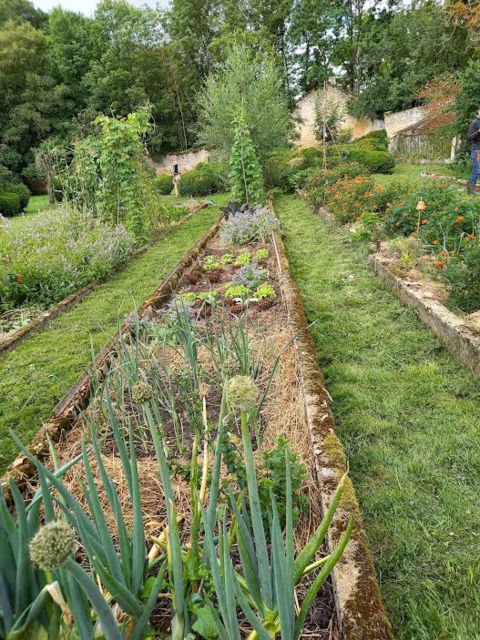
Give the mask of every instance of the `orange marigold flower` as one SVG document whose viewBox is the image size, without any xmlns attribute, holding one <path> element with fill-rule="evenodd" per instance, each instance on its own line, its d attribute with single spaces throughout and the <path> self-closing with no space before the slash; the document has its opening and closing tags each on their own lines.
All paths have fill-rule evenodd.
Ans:
<svg viewBox="0 0 480 640">
<path fill-rule="evenodd" d="M 432 243 L 434 245 L 438 245 L 438 240 L 433 240 Z"/>
<path fill-rule="evenodd" d="M 421 225 L 426 225 L 428 222 L 428 220 L 426 219 L 422 219 L 421 221 Z"/>
<path fill-rule="evenodd" d="M 463 215 L 460 215 L 456 217 L 455 223 L 457 224 L 461 224 L 464 220 L 465 219 Z"/>
<path fill-rule="evenodd" d="M 439 253 L 440 256 L 444 256 L 444 257 L 448 256 L 448 252 L 444 250 L 441 250 Z"/>
<path fill-rule="evenodd" d="M 435 263 L 435 267 L 439 269 L 444 267 L 444 262 L 440 260 L 436 262 Z"/>
<path fill-rule="evenodd" d="M 467 238 L 470 238 L 471 239 L 475 237 L 475 234 L 473 233 L 469 233 L 468 235 L 467 233 Z"/>
</svg>

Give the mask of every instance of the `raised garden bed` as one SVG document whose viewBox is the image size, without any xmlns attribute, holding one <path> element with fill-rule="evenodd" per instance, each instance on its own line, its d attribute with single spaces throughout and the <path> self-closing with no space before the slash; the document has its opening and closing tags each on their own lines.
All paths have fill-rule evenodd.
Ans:
<svg viewBox="0 0 480 640">
<path fill-rule="evenodd" d="M 140 502 L 150 571 L 157 557 L 169 556 L 175 540 L 187 550 L 199 543 L 195 535 L 200 508 L 210 481 L 209 511 L 217 477 L 221 510 L 227 509 L 226 524 L 232 527 L 227 507 L 229 489 L 245 492 L 251 499 L 249 446 L 253 448 L 260 492 L 275 486 L 279 518 L 287 518 L 289 501 L 281 471 L 286 454 L 290 461 L 291 481 L 295 490 L 290 507 L 296 515 L 295 546 L 298 554 L 335 500 L 336 487 L 342 482 L 343 491 L 324 546 L 314 561 L 323 564 L 321 557 L 338 549 L 353 517 L 353 533 L 330 581 L 325 581 L 304 621 L 301 637 L 377 640 L 391 638 L 390 626 L 384 612 L 362 528 L 358 505 L 350 481 L 343 479 L 347 466 L 345 454 L 335 435 L 333 422 L 302 308 L 290 275 L 279 235 L 239 248 L 225 245 L 215 226 L 191 251 L 150 298 L 124 322 L 119 335 L 95 360 L 95 364 L 56 408 L 51 419 L 29 448 L 44 461 L 51 472 L 83 454 L 83 461 L 67 470 L 63 477 L 65 513 L 70 510 L 70 500 L 102 517 L 114 540 L 120 511 L 127 530 L 138 531 Z M 155 638 L 177 633 L 185 612 L 176 608 L 179 584 L 172 593 L 160 593 L 149 610 Z M 210 637 L 206 631 L 208 602 L 202 594 L 210 593 L 199 573 L 199 581 L 183 578 L 188 612 L 194 637 Z M 28 498 L 37 488 L 37 472 L 46 473 L 26 450 L 11 466 L 7 475 L 19 484 Z M 241 426 L 233 406 L 241 407 L 251 389 L 233 389 L 230 382 L 239 376 L 254 382 L 256 403 L 241 411 Z M 299 608 L 319 575 L 312 572 L 295 591 Z M 88 539 L 75 559 L 88 569 L 94 561 L 88 556 Z M 120 606 L 121 592 L 114 609 L 117 619 L 128 625 L 133 621 Z M 126 473 L 126 466 L 139 474 L 139 493 L 132 497 L 133 476 Z M 231 547 L 236 571 L 244 561 L 241 548 Z M 239 617 L 240 636 L 247 635 L 252 620 Z M 171 499 L 176 511 L 167 510 L 163 495 Z M 246 441 L 245 434 L 244 416 L 250 430 Z M 115 488 L 122 501 L 111 499 Z M 48 436 L 56 442 L 53 455 Z M 204 514 L 205 527 L 214 525 Z M 263 513 L 269 509 L 268 491 Z M 84 443 L 92 440 L 93 451 Z M 82 489 L 82 477 L 89 489 Z M 98 493 L 99 504 L 91 500 Z"/>
<path fill-rule="evenodd" d="M 20 341 L 34 332 L 46 326 L 49 322 L 74 305 L 79 303 L 98 286 L 99 282 L 95 281 L 79 289 L 46 310 L 35 308 L 14 310 L 0 317 L 0 354 L 8 351 L 15 347 Z M 117 267 L 112 274 L 121 270 L 134 259 L 144 253 L 153 242 L 165 237 L 177 227 L 185 222 L 200 210 L 207 206 L 205 202 L 192 201 L 187 207 L 189 213 L 179 220 L 172 222 L 166 230 L 158 233 L 147 243 L 138 248 L 127 260 Z M 14 326 L 12 330 L 3 331 L 1 321 L 8 317 Z M 27 316 L 27 321 L 22 321 L 23 313 Z"/>
<path fill-rule="evenodd" d="M 411 307 L 415 308 L 422 322 L 431 329 L 454 357 L 465 366 L 480 376 L 480 320 L 479 313 L 461 316 L 448 309 L 443 303 L 443 296 L 439 295 L 438 283 L 433 283 L 418 276 L 413 278 L 403 270 L 393 256 L 378 253 L 369 256 L 369 262 L 375 272 L 400 299 Z"/>
<path fill-rule="evenodd" d="M 445 285 L 431 280 L 416 269 L 406 269 L 392 252 L 388 250 L 388 243 L 377 242 L 377 252 L 369 256 L 369 263 L 375 272 L 401 300 L 416 310 L 420 319 L 438 338 L 459 362 L 470 369 L 478 375 L 480 374 L 480 312 L 459 315 L 444 305 L 448 297 L 448 291 Z M 317 207 L 318 212 L 326 222 L 337 225 L 339 224 L 330 211 L 324 207 Z"/>
</svg>

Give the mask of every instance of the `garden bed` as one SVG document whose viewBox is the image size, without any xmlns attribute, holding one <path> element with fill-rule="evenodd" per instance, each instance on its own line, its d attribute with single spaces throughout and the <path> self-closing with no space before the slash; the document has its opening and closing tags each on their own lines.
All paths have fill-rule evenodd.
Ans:
<svg viewBox="0 0 480 640">
<path fill-rule="evenodd" d="M 439 284 L 421 278 L 418 272 L 413 278 L 405 273 L 398 261 L 394 257 L 380 253 L 369 256 L 370 264 L 375 272 L 402 301 L 416 309 L 420 318 L 425 325 L 429 327 L 455 358 L 480 376 L 480 320 L 478 312 L 461 316 L 448 309 L 443 303 L 446 295 L 439 292 Z"/>
<path fill-rule="evenodd" d="M 30 308 L 21 308 L 12 310 L 7 313 L 0 315 L 0 354 L 13 348 L 23 339 L 35 331 L 40 329 L 63 312 L 81 301 L 92 291 L 96 288 L 101 281 L 95 281 L 72 293 L 59 302 L 51 306 L 46 311 L 36 307 Z M 166 230 L 159 232 L 147 243 L 140 247 L 123 262 L 116 267 L 112 274 L 121 270 L 134 259 L 144 253 L 152 243 L 164 237 L 179 225 L 183 223 L 207 205 L 203 202 L 193 201 L 187 205 L 183 205 L 188 211 L 187 215 L 169 224 Z M 2 330 L 3 321 L 12 326 L 9 330 Z"/>
<path fill-rule="evenodd" d="M 152 430 L 145 429 L 145 408 L 139 393 L 151 394 L 160 401 L 153 415 L 162 424 L 163 441 L 172 472 L 172 489 L 181 541 L 188 541 L 195 518 L 189 499 L 189 454 L 202 449 L 198 466 L 209 465 L 209 448 L 227 424 L 229 434 L 221 483 L 233 473 L 242 478 L 242 459 L 238 452 L 237 420 L 223 415 L 222 386 L 231 376 L 251 374 L 255 380 L 259 401 L 255 429 L 251 433 L 257 467 L 262 469 L 268 483 L 276 479 L 264 469 L 281 448 L 278 438 L 283 435 L 291 450 L 293 483 L 298 480 L 294 500 L 299 520 L 295 530 L 295 547 L 301 550 L 327 510 L 346 467 L 346 458 L 335 434 L 326 393 L 316 362 L 303 311 L 289 274 L 280 236 L 239 249 L 226 246 L 214 228 L 183 260 L 157 291 L 125 322 L 117 339 L 96 358 L 94 370 L 84 376 L 55 410 L 51 420 L 29 449 L 46 460 L 51 469 L 60 467 L 82 452 L 82 442 L 95 428 L 102 449 L 84 454 L 103 466 L 120 495 L 128 496 L 128 486 L 116 429 L 112 427 L 112 416 L 117 416 L 115 423 L 124 429 L 131 424 L 130 443 L 134 442 L 138 462 L 143 518 L 152 553 L 159 553 L 158 539 L 165 535 L 167 516 L 158 477 L 158 455 Z M 350 515 L 354 518 L 354 531 L 344 556 L 332 574 L 336 608 L 332 599 L 332 586 L 325 582 L 306 620 L 302 637 L 373 639 L 391 638 L 391 631 L 381 603 L 355 497 L 348 480 L 331 528 L 326 549 L 334 550 L 347 529 Z M 8 475 L 19 482 L 28 495 L 36 485 L 32 461 L 26 452 L 10 467 Z M 86 482 L 95 482 L 108 525 L 113 529 L 117 514 L 102 486 L 102 472 L 93 463 L 94 479 L 80 473 Z M 160 598 L 150 618 L 160 638 L 170 629 L 170 600 Z M 79 471 L 76 467 L 65 474 L 64 483 L 85 509 L 91 506 L 79 483 Z M 135 512 L 126 503 L 121 506 L 127 527 L 135 524 Z M 50 457 L 47 433 L 55 441 L 55 460 Z M 296 590 L 300 604 L 311 581 Z M 263 270 L 264 283 L 251 283 L 258 270 Z M 241 279 L 250 283 L 246 290 L 238 289 Z M 193 425 L 201 414 L 203 425 Z M 246 270 L 247 256 L 252 270 Z M 238 288 L 228 294 L 233 284 Z"/>
</svg>

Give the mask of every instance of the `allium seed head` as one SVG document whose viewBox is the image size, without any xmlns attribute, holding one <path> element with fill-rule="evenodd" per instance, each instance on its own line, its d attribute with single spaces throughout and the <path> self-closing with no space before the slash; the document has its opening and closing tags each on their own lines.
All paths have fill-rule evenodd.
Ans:
<svg viewBox="0 0 480 640">
<path fill-rule="evenodd" d="M 247 410 L 252 408 L 256 401 L 257 389 L 255 382 L 250 376 L 233 376 L 226 384 L 226 396 L 227 402 L 231 408 L 243 410 Z"/>
<path fill-rule="evenodd" d="M 147 402 L 153 398 L 153 392 L 152 388 L 149 384 L 142 381 L 139 381 L 133 385 L 131 394 L 132 400 L 135 404 L 142 404 Z"/>
<path fill-rule="evenodd" d="M 44 569 L 52 569 L 64 563 L 67 559 L 75 550 L 75 534 L 70 525 L 62 521 L 53 521 L 40 528 L 30 542 L 29 548 L 31 561 Z"/>
</svg>

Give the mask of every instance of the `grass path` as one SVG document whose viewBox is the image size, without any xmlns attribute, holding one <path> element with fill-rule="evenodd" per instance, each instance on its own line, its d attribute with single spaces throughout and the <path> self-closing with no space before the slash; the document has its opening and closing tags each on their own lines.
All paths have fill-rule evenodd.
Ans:
<svg viewBox="0 0 480 640">
<path fill-rule="evenodd" d="M 0 472 L 15 456 L 17 451 L 7 434 L 9 428 L 15 429 L 24 441 L 28 441 L 46 419 L 57 402 L 68 390 L 91 361 L 90 338 L 96 350 L 102 347 L 116 330 L 119 321 L 150 294 L 184 254 L 210 227 L 219 216 L 218 207 L 210 207 L 200 211 L 164 239 L 153 245 L 143 254 L 120 272 L 94 290 L 86 299 L 54 320 L 43 330 L 22 341 L 16 349 L 0 358 Z"/>
<path fill-rule="evenodd" d="M 414 311 L 402 305 L 368 269 L 363 248 L 350 245 L 348 234 L 330 227 L 295 196 L 282 196 L 276 200 L 276 210 L 283 224 L 288 257 L 310 321 L 317 321 L 312 330 L 320 365 L 325 375 L 340 436 L 347 450 L 353 480 L 361 505 L 382 592 L 399 640 L 479 640 L 480 629 L 480 381 L 455 362 L 417 318 Z"/>
</svg>

